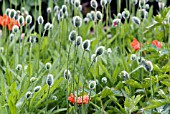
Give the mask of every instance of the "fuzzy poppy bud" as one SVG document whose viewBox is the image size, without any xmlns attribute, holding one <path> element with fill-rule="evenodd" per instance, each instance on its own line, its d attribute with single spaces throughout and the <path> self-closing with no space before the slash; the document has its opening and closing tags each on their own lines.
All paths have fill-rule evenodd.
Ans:
<svg viewBox="0 0 170 114">
<path fill-rule="evenodd" d="M 151 61 L 146 60 L 143 65 L 144 68 L 147 72 L 151 72 L 153 70 L 153 66 Z"/>
<path fill-rule="evenodd" d="M 96 14 L 94 11 L 91 11 L 91 20 L 95 21 L 97 19 Z"/>
<path fill-rule="evenodd" d="M 107 51 L 108 54 L 112 53 L 112 52 L 111 48 L 108 48 Z"/>
<path fill-rule="evenodd" d="M 122 12 L 122 15 L 124 19 L 128 19 L 130 15 L 129 11 L 126 9 Z"/>
<path fill-rule="evenodd" d="M 75 41 L 76 45 L 77 46 L 78 46 L 82 44 L 82 37 L 81 36 L 77 36 L 76 39 L 76 43 Z"/>
<path fill-rule="evenodd" d="M 71 4 L 74 5 L 75 0 L 71 0 Z"/>
<path fill-rule="evenodd" d="M 149 10 L 150 7 L 149 4 L 146 4 L 145 7 L 146 10 Z"/>
<path fill-rule="evenodd" d="M 97 20 L 102 20 L 103 16 L 101 12 L 99 10 L 98 12 L 97 10 L 96 15 Z"/>
<path fill-rule="evenodd" d="M 32 16 L 28 15 L 26 17 L 26 22 L 27 24 L 31 24 L 32 22 Z"/>
<path fill-rule="evenodd" d="M 97 62 L 97 58 L 96 54 L 92 54 L 91 57 L 91 62 L 95 62 L 93 63 Z"/>
<path fill-rule="evenodd" d="M 70 0 L 65 0 L 65 4 L 69 4 L 70 2 Z"/>
<path fill-rule="evenodd" d="M 10 14 L 10 10 L 12 9 L 7 8 L 5 12 L 5 13 L 8 17 Z"/>
<path fill-rule="evenodd" d="M 47 69 L 48 71 L 51 67 L 51 62 L 50 64 L 49 62 L 45 64 L 46 71 Z"/>
<path fill-rule="evenodd" d="M 12 28 L 12 32 L 17 33 L 19 31 L 19 27 L 16 25 L 15 24 Z"/>
<path fill-rule="evenodd" d="M 90 47 L 90 40 L 85 40 L 82 45 L 82 48 L 86 51 L 88 51 Z"/>
<path fill-rule="evenodd" d="M 23 16 L 19 16 L 18 19 L 19 24 L 20 26 L 24 26 L 24 17 Z"/>
<path fill-rule="evenodd" d="M 132 22 L 137 25 L 140 25 L 140 19 L 139 18 L 134 16 L 133 18 L 132 16 Z"/>
<path fill-rule="evenodd" d="M 59 10 L 59 6 L 55 5 L 57 6 L 54 6 L 54 11 L 56 14 Z"/>
<path fill-rule="evenodd" d="M 81 11 L 82 11 L 82 5 L 79 5 L 78 10 Z"/>
<path fill-rule="evenodd" d="M 67 6 L 66 5 L 62 5 L 62 8 L 61 8 L 64 15 L 67 11 Z"/>
<path fill-rule="evenodd" d="M 125 80 L 129 79 L 129 74 L 125 71 L 121 71 L 121 73 L 119 75 L 120 77 L 125 79 Z"/>
<path fill-rule="evenodd" d="M 54 26 L 48 22 L 47 22 L 44 27 L 45 30 L 49 30 Z"/>
<path fill-rule="evenodd" d="M 138 59 L 137 58 L 136 54 L 132 54 L 130 57 L 130 60 L 134 61 Z"/>
<path fill-rule="evenodd" d="M 165 6 L 164 2 L 160 1 L 159 3 L 158 1 L 159 10 L 162 10 Z"/>
<path fill-rule="evenodd" d="M 142 57 L 137 57 L 137 61 L 138 65 L 143 65 L 145 63 L 145 59 Z"/>
<path fill-rule="evenodd" d="M 57 100 L 58 100 L 57 96 L 52 96 L 52 99 L 56 101 Z"/>
<path fill-rule="evenodd" d="M 36 81 L 38 79 L 35 77 L 31 77 L 30 80 L 31 83 Z"/>
<path fill-rule="evenodd" d="M 49 6 L 47 9 L 47 12 L 48 14 L 52 12 L 52 10 Z"/>
<path fill-rule="evenodd" d="M 16 14 L 16 11 L 13 9 L 11 9 L 9 14 L 10 18 L 14 18 Z"/>
<path fill-rule="evenodd" d="M 64 73 L 64 78 L 68 80 L 72 79 L 71 78 L 71 74 L 69 70 L 65 70 Z"/>
<path fill-rule="evenodd" d="M 145 7 L 146 1 L 144 0 L 139 0 L 139 6 L 141 9 Z"/>
<path fill-rule="evenodd" d="M 34 88 L 34 92 L 37 92 L 41 90 L 41 86 L 37 86 Z"/>
<path fill-rule="evenodd" d="M 107 83 L 107 78 L 105 77 L 103 77 L 102 80 L 103 83 Z"/>
<path fill-rule="evenodd" d="M 74 16 L 73 19 L 73 25 L 76 27 L 81 27 L 82 23 L 82 18 L 78 16 Z"/>
<path fill-rule="evenodd" d="M 37 20 L 38 22 L 38 24 L 43 24 L 44 22 L 44 20 L 42 16 L 39 16 Z"/>
<path fill-rule="evenodd" d="M 96 9 L 98 6 L 98 4 L 96 0 L 91 0 L 90 4 L 92 8 Z"/>
<path fill-rule="evenodd" d="M 103 46 L 99 46 L 96 50 L 95 54 L 97 55 L 95 56 L 100 56 L 104 53 L 105 47 Z"/>
<path fill-rule="evenodd" d="M 85 25 L 86 24 L 90 21 L 89 18 L 85 17 L 84 20 Z"/>
<path fill-rule="evenodd" d="M 148 18 L 148 11 L 147 13 L 146 9 L 141 9 L 140 12 L 141 17 L 145 19 Z"/>
<path fill-rule="evenodd" d="M 11 42 L 14 38 L 14 34 L 12 32 L 9 37 L 10 39 Z"/>
<path fill-rule="evenodd" d="M 69 41 L 73 42 L 74 41 L 75 41 L 77 36 L 77 32 L 74 30 L 72 30 L 69 35 Z"/>
<path fill-rule="evenodd" d="M 86 16 L 89 20 L 93 20 L 92 19 L 91 13 L 87 13 Z"/>
<path fill-rule="evenodd" d="M 32 92 L 28 91 L 25 96 L 27 100 L 31 98 L 32 96 Z"/>
<path fill-rule="evenodd" d="M 48 74 L 47 77 L 46 82 L 50 88 L 51 86 L 52 88 L 53 82 L 53 75 L 52 74 Z"/>
<path fill-rule="evenodd" d="M 74 0 L 74 5 L 77 9 L 78 8 L 80 4 L 80 0 Z"/>
<path fill-rule="evenodd" d="M 118 19 L 122 19 L 122 14 L 120 13 L 118 13 L 117 16 Z"/>
<path fill-rule="evenodd" d="M 100 4 L 103 8 L 107 3 L 107 0 L 100 0 Z"/>
<path fill-rule="evenodd" d="M 18 64 L 16 68 L 16 70 L 21 71 L 22 69 L 22 65 L 20 64 Z"/>
<path fill-rule="evenodd" d="M 92 90 L 96 88 L 96 81 L 90 81 L 89 84 L 89 89 Z"/>
</svg>

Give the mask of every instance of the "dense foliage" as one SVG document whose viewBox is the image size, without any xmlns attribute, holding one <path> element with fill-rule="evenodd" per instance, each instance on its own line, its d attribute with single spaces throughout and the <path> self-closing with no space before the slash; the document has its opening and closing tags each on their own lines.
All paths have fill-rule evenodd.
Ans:
<svg viewBox="0 0 170 114">
<path fill-rule="evenodd" d="M 61 1 L 56 1 L 50 0 L 47 10 L 47 16 L 43 17 L 41 11 L 41 0 L 36 1 L 36 5 L 40 6 L 38 9 L 28 9 L 35 5 L 35 1 L 29 0 L 12 0 L 8 6 L 4 0 L 2 5 L 3 13 L 0 17 L 0 106 L 0 114 L 23 114 L 27 113 L 36 114 L 43 114 L 69 113 L 74 114 L 78 113 L 111 114 L 142 114 L 151 114 L 155 113 L 166 114 L 170 113 L 170 57 L 170 7 L 165 7 L 164 1 L 158 0 L 159 4 L 158 15 L 153 16 L 153 6 L 149 6 L 146 0 L 129 0 L 127 8 L 112 17 L 110 10 L 110 4 L 111 0 L 101 0 L 99 4 L 95 0 L 91 0 L 90 4 L 93 10 L 83 17 L 81 10 L 82 6 L 80 0 L 65 0 L 61 6 Z M 17 3 L 21 4 L 21 10 L 13 9 L 9 6 L 13 5 L 18 6 Z M 118 11 L 120 11 L 120 3 L 117 1 Z M 139 4 L 136 12 L 135 10 L 135 4 Z M 101 11 L 97 10 L 98 6 L 102 7 Z M 104 18 L 104 13 L 106 17 Z"/>
</svg>

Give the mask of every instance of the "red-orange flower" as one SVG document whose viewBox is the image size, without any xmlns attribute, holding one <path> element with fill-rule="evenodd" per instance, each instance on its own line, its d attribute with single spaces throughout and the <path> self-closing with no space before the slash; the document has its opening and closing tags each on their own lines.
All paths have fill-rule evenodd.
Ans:
<svg viewBox="0 0 170 114">
<path fill-rule="evenodd" d="M 136 38 L 135 37 L 131 43 L 132 48 L 136 51 L 139 50 L 141 45 L 140 44 Z"/>
<path fill-rule="evenodd" d="M 77 98 L 77 102 L 79 105 L 84 104 L 88 104 L 89 100 L 90 99 L 88 95 L 84 95 L 82 99 L 82 96 L 81 96 Z M 76 97 L 71 93 L 69 97 L 68 98 L 69 101 L 74 104 L 76 103 Z"/>
<path fill-rule="evenodd" d="M 157 40 L 153 40 L 152 43 L 154 45 L 158 48 L 161 48 L 162 46 L 161 42 L 160 42 Z"/>
<path fill-rule="evenodd" d="M 12 27 L 15 25 L 19 26 L 19 25 L 18 21 L 13 18 L 12 19 L 8 16 L 6 15 L 2 15 L 4 16 L 0 16 L 0 24 L 2 27 L 6 27 L 7 25 L 8 29 L 8 30 L 12 30 Z"/>
</svg>

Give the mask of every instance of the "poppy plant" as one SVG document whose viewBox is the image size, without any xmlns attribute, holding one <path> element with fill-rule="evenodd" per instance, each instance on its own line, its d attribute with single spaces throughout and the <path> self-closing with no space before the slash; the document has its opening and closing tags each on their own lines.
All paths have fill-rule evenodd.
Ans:
<svg viewBox="0 0 170 114">
<path fill-rule="evenodd" d="M 0 24 L 2 27 L 6 27 L 7 25 L 8 29 L 8 30 L 12 30 L 12 28 L 15 24 L 16 25 L 19 27 L 19 25 L 18 21 L 13 18 L 12 19 L 8 16 L 6 15 L 2 15 L 4 16 L 0 16 Z"/>
<path fill-rule="evenodd" d="M 90 99 L 88 95 L 86 95 L 82 96 L 84 97 L 80 96 L 77 98 L 77 102 L 76 101 L 76 97 L 71 93 L 69 97 L 68 98 L 69 101 L 74 104 L 76 103 L 80 104 L 78 105 L 84 104 L 88 104 L 89 100 Z"/>
<path fill-rule="evenodd" d="M 131 43 L 132 48 L 136 51 L 139 50 L 141 45 L 140 44 L 139 42 L 135 37 Z"/>
<path fill-rule="evenodd" d="M 154 45 L 158 48 L 161 48 L 162 46 L 161 42 L 160 42 L 157 40 L 153 40 L 152 43 Z"/>
</svg>

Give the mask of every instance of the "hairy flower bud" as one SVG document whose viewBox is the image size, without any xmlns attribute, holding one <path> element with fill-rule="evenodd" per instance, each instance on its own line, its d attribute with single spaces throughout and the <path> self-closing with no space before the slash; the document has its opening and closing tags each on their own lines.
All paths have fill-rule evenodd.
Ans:
<svg viewBox="0 0 170 114">
<path fill-rule="evenodd" d="M 69 41 L 73 42 L 74 41 L 75 41 L 77 36 L 77 32 L 74 30 L 72 30 L 69 35 Z"/>
<path fill-rule="evenodd" d="M 47 22 L 44 27 L 45 30 L 50 30 L 53 26 L 51 23 Z"/>
<path fill-rule="evenodd" d="M 37 86 L 34 88 L 34 92 L 37 92 L 41 90 L 41 86 Z"/>
<path fill-rule="evenodd" d="M 65 70 L 64 73 L 64 78 L 68 80 L 72 79 L 71 78 L 71 74 L 69 70 Z"/>
<path fill-rule="evenodd" d="M 52 74 L 48 74 L 47 77 L 46 82 L 50 88 L 51 86 L 52 88 L 53 82 L 54 84 L 53 79 L 53 75 Z"/>
<path fill-rule="evenodd" d="M 153 70 L 153 66 L 151 61 L 146 60 L 143 65 L 144 68 L 147 72 L 151 72 Z"/>
<path fill-rule="evenodd" d="M 105 47 L 103 46 L 99 46 L 96 50 L 95 54 L 97 55 L 95 56 L 100 56 L 104 53 Z"/>
<path fill-rule="evenodd" d="M 43 24 L 44 22 L 44 20 L 42 16 L 39 16 L 37 20 L 38 22 L 38 24 Z"/>
<path fill-rule="evenodd" d="M 82 18 L 78 16 L 74 16 L 73 19 L 73 25 L 76 27 L 81 27 L 82 23 Z"/>
<path fill-rule="evenodd" d="M 13 9 L 11 9 L 9 13 L 10 18 L 14 18 L 16 14 L 16 11 Z"/>
<path fill-rule="evenodd" d="M 134 16 L 133 18 L 132 16 L 132 22 L 137 25 L 140 25 L 140 19 L 139 18 Z"/>
<path fill-rule="evenodd" d="M 31 98 L 32 96 L 32 92 L 28 91 L 25 96 L 27 100 Z"/>
<path fill-rule="evenodd" d="M 17 33 L 19 31 L 19 27 L 16 25 L 15 24 L 12 28 L 12 32 Z"/>
<path fill-rule="evenodd" d="M 145 7 L 146 1 L 144 0 L 139 0 L 139 6 L 141 9 Z"/>
<path fill-rule="evenodd" d="M 126 71 L 121 71 L 121 73 L 119 75 L 120 77 L 126 80 L 129 79 L 130 76 L 129 75 Z"/>
<path fill-rule="evenodd" d="M 107 0 L 100 0 L 100 4 L 103 8 L 107 3 Z"/>
<path fill-rule="evenodd" d="M 97 20 L 102 20 L 103 16 L 101 12 L 99 10 L 98 12 L 97 10 L 96 15 Z"/>
<path fill-rule="evenodd" d="M 52 10 L 49 6 L 47 9 L 47 13 L 49 14 L 53 11 Z"/>
<path fill-rule="evenodd" d="M 76 45 L 77 46 L 78 46 L 82 44 L 82 37 L 81 36 L 77 36 L 76 39 L 76 43 L 75 41 Z"/>
<path fill-rule="evenodd" d="M 62 5 L 62 8 L 61 8 L 64 15 L 67 11 L 67 6 L 66 5 Z"/>
<path fill-rule="evenodd" d="M 91 11 L 91 20 L 95 21 L 97 19 L 96 14 L 94 11 Z"/>
<path fill-rule="evenodd" d="M 90 4 L 92 8 L 96 9 L 98 6 L 98 4 L 96 0 L 91 0 Z"/>
<path fill-rule="evenodd" d="M 129 11 L 126 9 L 122 12 L 122 15 L 124 19 L 128 19 L 130 15 Z"/>
<path fill-rule="evenodd" d="M 47 69 L 48 71 L 51 67 L 51 62 L 50 64 L 49 62 L 45 64 L 46 71 Z"/>
<path fill-rule="evenodd" d="M 89 84 L 89 89 L 92 90 L 96 88 L 96 81 L 90 81 Z"/>
<path fill-rule="evenodd" d="M 18 19 L 19 24 L 20 26 L 24 26 L 24 17 L 23 16 L 19 16 Z"/>
<path fill-rule="evenodd" d="M 28 15 L 26 17 L 26 22 L 27 24 L 31 24 L 32 22 L 32 16 Z"/>
<path fill-rule="evenodd" d="M 90 47 L 90 40 L 85 40 L 82 45 L 82 48 L 86 51 L 88 51 Z"/>
<path fill-rule="evenodd" d="M 105 77 L 103 77 L 102 80 L 103 83 L 107 83 L 107 78 Z"/>
</svg>

